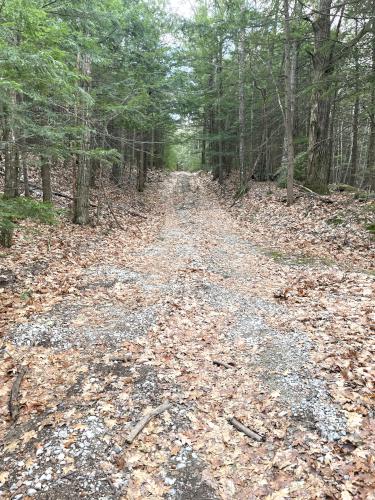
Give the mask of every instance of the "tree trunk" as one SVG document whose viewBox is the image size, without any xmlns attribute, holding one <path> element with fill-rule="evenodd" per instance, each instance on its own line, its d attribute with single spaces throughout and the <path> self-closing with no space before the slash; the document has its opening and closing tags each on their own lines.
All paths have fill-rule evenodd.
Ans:
<svg viewBox="0 0 375 500">
<path fill-rule="evenodd" d="M 368 141 L 367 158 L 366 172 L 364 184 L 367 189 L 368 187 L 371 191 L 375 191 L 375 84 L 373 84 L 371 89 L 370 112 L 369 137 Z M 372 76 L 375 82 L 375 0 L 373 6 L 372 36 L 372 64 L 371 68 Z"/>
<path fill-rule="evenodd" d="M 223 131 L 222 108 L 222 102 L 223 86 L 222 77 L 223 43 L 220 38 L 218 46 L 217 71 L 216 69 L 217 101 L 217 121 L 218 143 L 218 179 L 220 184 L 222 184 L 224 179 L 223 172 Z"/>
<path fill-rule="evenodd" d="M 329 147 L 330 143 L 329 138 L 329 121 L 331 106 L 330 87 L 331 89 L 331 76 L 333 71 L 331 29 L 331 10 L 332 0 L 320 0 L 318 10 L 316 14 L 316 19 L 313 23 L 314 37 L 314 52 L 312 56 L 313 66 L 311 108 L 309 132 L 307 184 L 313 191 L 324 194 L 328 192 L 328 168 L 330 157 Z"/>
<path fill-rule="evenodd" d="M 90 168 L 90 161 L 86 153 L 90 147 L 89 111 L 87 105 L 84 105 L 81 115 L 81 119 L 84 127 L 83 135 L 81 143 L 81 152 L 78 158 L 77 165 L 77 172 L 74 205 L 74 215 L 73 220 L 75 224 L 86 225 L 89 221 L 89 200 Z M 87 55 L 78 55 L 77 61 L 80 72 L 87 78 L 91 75 L 91 62 L 90 57 Z M 86 78 L 81 85 L 86 92 L 89 92 L 89 84 Z"/>
<path fill-rule="evenodd" d="M 24 196 L 26 197 L 30 197 L 30 190 L 28 173 L 28 169 L 26 151 L 26 141 L 27 140 L 23 139 L 22 144 L 22 170 L 23 174 L 24 192 Z"/>
<path fill-rule="evenodd" d="M 16 154 L 15 136 L 11 124 L 12 119 L 11 116 L 11 110 L 9 106 L 3 105 L 3 131 L 4 153 L 5 169 L 4 192 L 4 198 L 16 198 L 19 194 L 18 186 L 19 174 L 19 161 L 17 161 Z M 14 97 L 13 102 L 17 101 Z"/>
<path fill-rule="evenodd" d="M 41 158 L 41 177 L 42 181 L 43 203 L 52 203 L 52 198 L 51 175 L 51 159 L 43 156 Z"/>
<path fill-rule="evenodd" d="M 137 180 L 137 189 L 139 192 L 143 192 L 145 187 L 145 175 L 144 154 L 144 150 L 143 135 L 140 135 L 140 148 L 138 165 Z"/>
<path fill-rule="evenodd" d="M 95 188 L 96 186 L 97 175 L 99 171 L 100 165 L 100 159 L 96 158 L 91 158 L 90 161 L 90 180 L 89 184 L 90 188 Z M 98 141 L 97 134 L 91 134 L 91 149 L 95 149 L 98 145 Z M 101 139 L 102 144 L 104 144 L 103 139 L 103 135 Z"/>
<path fill-rule="evenodd" d="M 201 152 L 201 168 L 205 170 L 206 164 L 206 145 L 207 125 L 207 112 L 205 109 L 203 117 L 202 131 Z"/>
<path fill-rule="evenodd" d="M 120 136 L 120 151 L 121 159 L 119 162 L 117 161 L 112 164 L 111 175 L 113 182 L 118 186 L 122 185 L 123 179 L 124 163 L 123 159 L 124 153 L 124 136 L 123 131 L 121 128 L 119 132 Z M 117 132 L 116 135 L 117 137 Z"/>
<path fill-rule="evenodd" d="M 153 170 L 155 166 L 155 129 L 156 128 L 152 127 L 151 134 L 150 157 L 150 169 Z"/>
<path fill-rule="evenodd" d="M 137 130 L 133 129 L 132 146 L 132 157 L 129 169 L 129 178 L 131 181 L 132 177 L 132 173 L 133 169 L 136 165 L 136 131 Z"/>
<path fill-rule="evenodd" d="M 287 150 L 288 163 L 287 172 L 287 205 L 289 206 L 293 204 L 294 198 L 293 190 L 294 174 L 294 139 L 293 135 L 294 123 L 294 119 L 295 97 L 293 97 L 293 86 L 295 91 L 296 53 L 292 58 L 290 23 L 289 2 L 288 0 L 284 0 L 285 34 L 285 118 L 285 131 Z"/>
<path fill-rule="evenodd" d="M 333 94 L 333 104 L 331 110 L 330 122 L 329 129 L 329 146 L 330 156 L 329 160 L 327 178 L 328 176 L 328 182 L 332 182 L 332 177 L 334 165 L 335 141 L 335 127 L 337 108 L 337 103 L 338 87 L 336 81 L 335 88 Z"/>
<path fill-rule="evenodd" d="M 358 154 L 358 137 L 359 115 L 360 102 L 359 99 L 359 56 L 358 49 L 356 46 L 355 51 L 355 101 L 353 109 L 352 134 L 351 158 L 350 167 L 350 175 L 349 184 L 353 186 L 357 185 Z M 358 22 L 356 19 L 356 37 L 358 34 Z"/>
<path fill-rule="evenodd" d="M 238 49 L 238 72 L 239 78 L 238 82 L 239 106 L 238 110 L 239 124 L 239 163 L 240 189 L 243 189 L 245 185 L 245 125 L 246 127 L 245 118 L 245 83 L 244 79 L 245 51 L 245 39 L 244 41 L 245 34 L 242 28 L 239 34 Z"/>
</svg>

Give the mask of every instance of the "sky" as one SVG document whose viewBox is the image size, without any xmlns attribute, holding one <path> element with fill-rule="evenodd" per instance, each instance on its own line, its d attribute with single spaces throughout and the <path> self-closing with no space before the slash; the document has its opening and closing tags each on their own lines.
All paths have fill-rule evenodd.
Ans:
<svg viewBox="0 0 375 500">
<path fill-rule="evenodd" d="M 168 0 L 167 2 L 168 8 L 170 11 L 183 17 L 192 17 L 194 8 L 194 5 L 195 1 L 193 0 Z"/>
</svg>

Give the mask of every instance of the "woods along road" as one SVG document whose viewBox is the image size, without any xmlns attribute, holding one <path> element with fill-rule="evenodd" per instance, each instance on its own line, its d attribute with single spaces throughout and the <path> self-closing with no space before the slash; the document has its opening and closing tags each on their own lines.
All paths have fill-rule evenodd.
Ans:
<svg viewBox="0 0 375 500">
<path fill-rule="evenodd" d="M 12 402 L 19 419 L 6 428 L 0 464 L 0 490 L 4 498 L 177 498 L 181 499 L 248 498 L 316 498 L 322 496 L 352 498 L 346 484 L 349 477 L 334 467 L 336 444 L 345 440 L 347 420 L 340 406 L 333 402 L 329 389 L 311 358 L 315 345 L 306 333 L 288 328 L 288 311 L 286 306 L 262 297 L 262 290 L 270 279 L 262 265 L 262 255 L 257 247 L 242 237 L 239 225 L 220 205 L 213 193 L 208 191 L 198 175 L 181 172 L 170 175 L 160 188 L 164 198 L 164 216 L 150 244 L 145 247 L 140 242 L 111 253 L 103 247 L 103 260 L 83 271 L 76 289 L 47 312 L 33 317 L 13 329 L 6 338 L 6 355 L 25 367 L 25 373 L 20 372 L 20 391 L 14 391 Z M 151 419 L 130 444 L 126 438 L 142 417 L 165 402 L 171 404 L 166 410 Z M 234 417 L 261 439 L 247 436 L 231 424 Z"/>
</svg>

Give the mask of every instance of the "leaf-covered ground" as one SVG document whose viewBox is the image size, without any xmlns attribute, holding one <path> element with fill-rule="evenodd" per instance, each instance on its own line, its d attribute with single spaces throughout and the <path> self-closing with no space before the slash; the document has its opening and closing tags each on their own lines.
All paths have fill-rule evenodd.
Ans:
<svg viewBox="0 0 375 500">
<path fill-rule="evenodd" d="M 305 195 L 290 209 L 281 201 L 284 193 L 270 185 L 256 185 L 239 206 L 217 196 L 206 176 L 177 173 L 150 187 L 137 206 L 148 219 L 139 218 L 121 211 L 121 195 L 114 202 L 118 220 L 124 228 L 74 228 L 68 223 L 53 228 L 24 223 L 13 250 L 2 253 L 1 266 L 7 271 L 1 295 L 3 337 L 1 349 L 1 431 L 0 491 L 4 498 L 169 498 L 188 499 L 271 498 L 372 498 L 374 487 L 373 343 L 370 330 L 374 322 L 374 290 L 372 241 L 364 226 L 371 215 L 371 203 L 357 204 L 344 195 L 336 195 L 330 206 Z M 130 446 L 125 437 L 143 415 L 167 400 L 172 408 L 150 422 Z M 10 421 L 8 400 L 21 366 L 26 368 L 19 392 L 20 412 L 17 422 Z M 256 442 L 235 429 L 227 420 L 233 416 L 265 439 Z"/>
</svg>

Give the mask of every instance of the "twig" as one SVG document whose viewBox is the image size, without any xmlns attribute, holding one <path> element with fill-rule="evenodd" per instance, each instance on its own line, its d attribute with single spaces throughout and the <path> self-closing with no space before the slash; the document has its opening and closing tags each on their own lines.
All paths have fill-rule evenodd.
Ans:
<svg viewBox="0 0 375 500">
<path fill-rule="evenodd" d="M 27 371 L 25 367 L 21 367 L 14 381 L 11 391 L 9 401 L 9 411 L 12 421 L 15 422 L 19 415 L 20 409 L 19 400 L 19 392 L 21 383 L 24 376 Z"/>
<path fill-rule="evenodd" d="M 244 425 L 238 420 L 233 417 L 229 419 L 228 418 L 228 422 L 241 432 L 242 432 L 247 436 L 259 442 L 264 441 L 264 437 L 253 431 Z"/>
<path fill-rule="evenodd" d="M 52 191 L 52 195 L 66 199 L 73 201 L 74 201 L 74 198 L 72 196 L 56 191 Z M 38 186 L 33 184 L 29 184 L 31 193 L 37 191 L 38 191 L 42 192 L 42 188 Z M 95 208 L 97 208 L 97 205 L 91 202 L 89 202 L 89 206 Z"/>
<path fill-rule="evenodd" d="M 213 364 L 217 366 L 221 366 L 228 369 L 231 368 L 235 367 L 235 364 L 233 362 L 227 363 L 220 361 L 216 360 L 212 360 Z"/>
<path fill-rule="evenodd" d="M 137 436 L 149 422 L 153 417 L 157 416 L 165 411 L 166 411 L 172 407 L 171 403 L 166 402 L 160 406 L 154 409 L 144 416 L 135 426 L 129 433 L 126 439 L 127 443 L 131 444 Z"/>
<path fill-rule="evenodd" d="M 139 217 L 146 220 L 148 218 L 142 214 L 139 213 L 125 208 L 125 212 L 132 216 L 137 217 Z"/>
<path fill-rule="evenodd" d="M 111 202 L 107 202 L 107 205 L 112 216 L 115 221 L 118 228 L 125 231 L 125 229 L 123 225 L 118 221 L 117 216 L 116 216 L 110 203 Z"/>
</svg>

